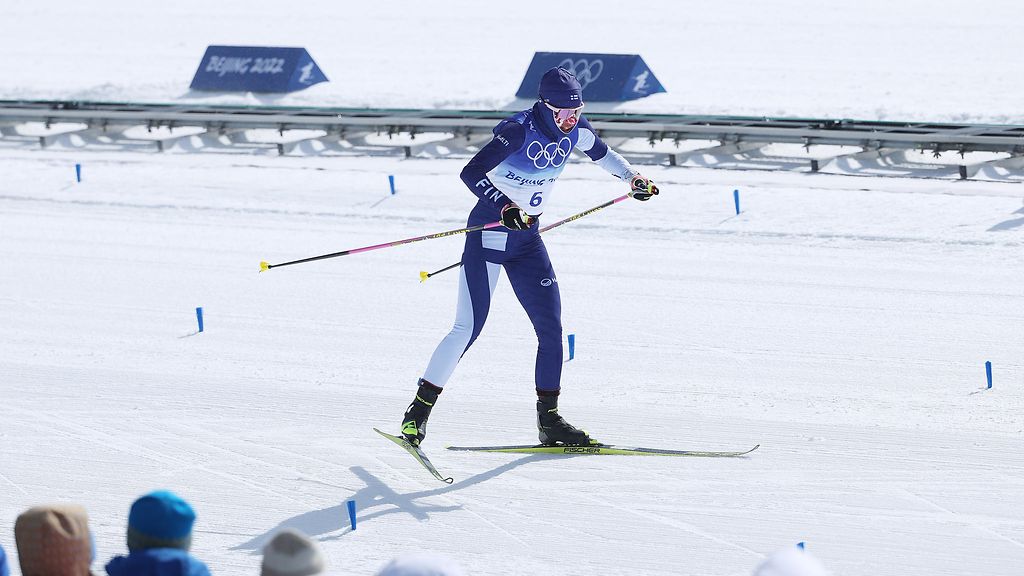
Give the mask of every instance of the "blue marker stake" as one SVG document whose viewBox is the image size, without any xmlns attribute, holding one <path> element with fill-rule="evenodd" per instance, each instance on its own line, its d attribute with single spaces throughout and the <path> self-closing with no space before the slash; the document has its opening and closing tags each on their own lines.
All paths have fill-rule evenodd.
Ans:
<svg viewBox="0 0 1024 576">
<path fill-rule="evenodd" d="M 196 307 L 196 313 L 198 324 L 198 332 L 203 332 L 204 328 L 203 319 L 203 311 L 202 307 Z"/>
<path fill-rule="evenodd" d="M 352 531 L 356 529 L 356 504 L 354 500 L 347 501 L 347 506 L 351 527 Z"/>
<path fill-rule="evenodd" d="M 985 365 L 986 369 L 987 383 L 987 388 L 990 389 L 992 388 L 992 367 L 990 361 L 986 361 Z"/>
<path fill-rule="evenodd" d="M 396 194 L 395 185 L 395 179 L 394 175 L 389 175 L 388 178 L 389 179 L 390 191 L 391 194 L 394 195 Z"/>
<path fill-rule="evenodd" d="M 798 547 L 802 550 L 806 549 L 805 548 L 805 542 L 802 541 L 797 543 L 797 547 Z"/>
<path fill-rule="evenodd" d="M 81 181 L 81 164 L 75 164 L 76 177 L 76 181 L 80 183 Z"/>
<path fill-rule="evenodd" d="M 569 334 L 568 337 L 569 359 L 570 360 L 574 359 L 575 339 L 575 334 Z"/>
<path fill-rule="evenodd" d="M 734 189 L 734 198 L 736 214 L 739 215 L 740 213 L 740 204 L 739 193 L 738 189 Z"/>
</svg>

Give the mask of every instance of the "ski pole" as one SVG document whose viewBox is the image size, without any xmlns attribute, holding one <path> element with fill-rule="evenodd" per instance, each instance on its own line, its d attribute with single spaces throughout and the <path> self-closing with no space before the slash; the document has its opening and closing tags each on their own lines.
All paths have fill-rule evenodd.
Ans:
<svg viewBox="0 0 1024 576">
<path fill-rule="evenodd" d="M 397 246 L 420 241 L 439 238 L 489 229 L 502 225 L 500 221 L 492 223 L 442 232 L 375 245 L 347 250 L 276 264 L 270 264 L 265 261 L 260 261 L 260 273 L 273 268 L 331 258 Z"/>
<path fill-rule="evenodd" d="M 562 225 L 593 213 L 631 197 L 632 192 L 626 194 L 584 211 L 539 229 L 541 234 Z M 420 272 L 421 283 L 433 276 L 461 265 L 461 261 L 450 265 L 431 273 L 424 271 Z"/>
<path fill-rule="evenodd" d="M 420 275 L 421 283 L 430 277 L 459 266 L 463 263 L 459 261 L 436 271 L 431 273 L 424 271 L 420 271 Z"/>
</svg>

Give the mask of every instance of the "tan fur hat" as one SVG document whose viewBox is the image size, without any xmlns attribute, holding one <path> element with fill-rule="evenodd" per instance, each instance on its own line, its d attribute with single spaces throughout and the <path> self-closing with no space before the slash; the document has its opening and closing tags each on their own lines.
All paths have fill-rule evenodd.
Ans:
<svg viewBox="0 0 1024 576">
<path fill-rule="evenodd" d="M 76 505 L 50 505 L 31 508 L 20 515 L 15 522 L 15 537 L 21 569 L 23 576 L 89 576 L 92 557 L 92 547 L 87 514 L 83 507 Z"/>
</svg>

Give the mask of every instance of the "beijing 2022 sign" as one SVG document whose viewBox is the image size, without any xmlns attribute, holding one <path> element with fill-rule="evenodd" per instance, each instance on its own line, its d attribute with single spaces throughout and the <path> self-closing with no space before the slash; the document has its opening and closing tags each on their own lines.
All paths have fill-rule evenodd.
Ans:
<svg viewBox="0 0 1024 576">
<path fill-rule="evenodd" d="M 235 92 L 283 93 L 297 91 L 328 80 L 304 48 L 229 46 L 209 46 L 206 51 L 190 86 L 192 90 Z"/>
</svg>

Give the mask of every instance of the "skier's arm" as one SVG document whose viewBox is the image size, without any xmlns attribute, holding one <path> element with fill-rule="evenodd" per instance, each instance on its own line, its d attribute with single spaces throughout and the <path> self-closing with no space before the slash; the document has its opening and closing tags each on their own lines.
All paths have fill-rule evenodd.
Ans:
<svg viewBox="0 0 1024 576">
<path fill-rule="evenodd" d="M 581 117 L 578 125 L 579 129 L 579 137 L 576 148 L 583 152 L 596 164 L 606 171 L 622 180 L 629 181 L 639 173 L 624 158 L 605 144 L 596 133 L 592 126 L 585 117 Z"/>
<path fill-rule="evenodd" d="M 600 138 L 589 122 L 585 117 L 581 117 L 579 124 L 579 137 L 576 148 L 582 151 L 596 164 L 609 173 L 631 184 L 633 198 L 640 200 L 647 200 L 652 196 L 658 194 L 658 188 L 629 164 L 627 160 L 606 145 Z"/>
<path fill-rule="evenodd" d="M 490 181 L 487 174 L 513 153 L 521 147 L 525 140 L 525 128 L 517 122 L 508 121 L 497 129 L 494 138 L 479 151 L 469 162 L 461 172 L 461 177 L 463 181 L 472 192 L 483 201 L 493 203 L 499 210 L 512 201 L 496 188 Z"/>
</svg>

